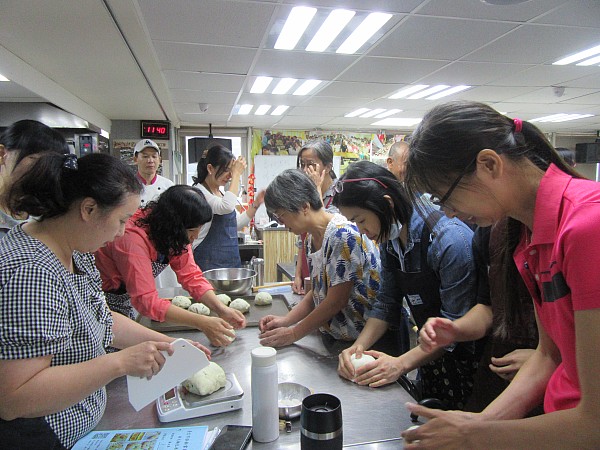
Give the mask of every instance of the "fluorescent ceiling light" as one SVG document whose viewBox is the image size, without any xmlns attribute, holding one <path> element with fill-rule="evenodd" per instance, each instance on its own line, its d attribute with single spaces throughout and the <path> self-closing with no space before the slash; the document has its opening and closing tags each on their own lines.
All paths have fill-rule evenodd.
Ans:
<svg viewBox="0 0 600 450">
<path fill-rule="evenodd" d="M 596 56 L 591 58 L 580 62 L 575 65 L 579 66 L 588 66 L 598 64 L 600 63 L 600 56 Z"/>
<path fill-rule="evenodd" d="M 292 86 L 296 83 L 297 79 L 291 78 L 284 78 L 282 79 L 281 79 L 273 90 L 272 93 L 273 94 L 279 95 L 287 93 Z"/>
<path fill-rule="evenodd" d="M 416 85 L 404 89 L 396 93 L 389 97 L 389 99 L 398 99 L 403 98 L 414 93 L 426 88 L 430 86 L 428 85 Z"/>
<path fill-rule="evenodd" d="M 291 11 L 274 46 L 275 49 L 290 50 L 294 48 L 311 21 L 317 10 L 316 8 L 306 7 L 294 7 Z"/>
<path fill-rule="evenodd" d="M 437 85 L 421 91 L 408 97 L 408 99 L 419 99 L 433 94 L 446 89 L 450 87 L 451 86 L 445 85 Z"/>
<path fill-rule="evenodd" d="M 376 122 L 370 125 L 376 126 L 389 127 L 393 127 L 412 126 L 417 124 L 423 119 L 419 118 L 387 118 Z"/>
<path fill-rule="evenodd" d="M 443 91 L 433 95 L 426 98 L 426 100 L 433 100 L 448 96 L 468 89 L 472 86 L 464 85 L 459 85 Z"/>
<path fill-rule="evenodd" d="M 381 108 L 377 109 L 374 109 L 365 113 L 360 116 L 362 118 L 367 118 L 372 117 L 385 111 L 386 111 L 385 109 Z"/>
<path fill-rule="evenodd" d="M 336 51 L 336 53 L 348 54 L 352 54 L 359 50 L 362 45 L 376 33 L 392 16 L 392 14 L 382 13 L 370 13 L 363 21 L 342 44 Z"/>
<path fill-rule="evenodd" d="M 551 122 L 555 123 L 568 121 L 591 117 L 594 115 L 592 114 L 567 114 L 564 113 L 560 114 L 555 114 L 533 119 L 529 122 Z"/>
<path fill-rule="evenodd" d="M 328 48 L 331 43 L 348 23 L 355 14 L 355 11 L 341 9 L 337 9 L 332 11 L 312 39 L 306 48 L 306 51 L 322 52 Z"/>
<path fill-rule="evenodd" d="M 370 108 L 360 108 L 358 109 L 345 115 L 344 117 L 355 117 L 365 113 L 370 110 L 368 109 Z"/>
<path fill-rule="evenodd" d="M 314 80 L 310 79 L 312 80 L 307 80 L 298 87 L 293 93 L 293 95 L 306 95 L 309 93 L 321 83 L 321 80 Z"/>
<path fill-rule="evenodd" d="M 382 113 L 375 116 L 375 118 L 381 119 L 382 118 L 388 117 L 402 111 L 401 109 L 391 109 L 387 111 Z"/>
<path fill-rule="evenodd" d="M 271 115 L 281 115 L 290 107 L 287 105 L 278 105 L 271 113 Z"/>
<path fill-rule="evenodd" d="M 236 114 L 241 115 L 245 115 L 249 114 L 253 107 L 253 105 L 249 104 L 243 104 L 239 106 L 238 113 Z"/>
<path fill-rule="evenodd" d="M 0 82 L 5 81 L 10 81 L 10 80 L 1 74 L 0 75 Z"/>
<path fill-rule="evenodd" d="M 264 93 L 273 79 L 272 77 L 262 76 L 258 76 L 253 84 L 253 85 L 250 90 L 251 93 Z"/>
<path fill-rule="evenodd" d="M 553 65 L 565 65 L 591 57 L 600 54 L 600 45 L 588 49 L 580 52 L 567 57 L 561 59 L 553 63 Z"/>
<path fill-rule="evenodd" d="M 254 114 L 257 115 L 265 115 L 271 107 L 271 105 L 267 105 L 263 104 L 264 105 L 260 105 L 256 110 Z"/>
<path fill-rule="evenodd" d="M 103 129 L 100 129 L 100 135 L 106 138 L 107 139 L 111 138 L 110 137 L 110 136 L 109 132 Z"/>
</svg>

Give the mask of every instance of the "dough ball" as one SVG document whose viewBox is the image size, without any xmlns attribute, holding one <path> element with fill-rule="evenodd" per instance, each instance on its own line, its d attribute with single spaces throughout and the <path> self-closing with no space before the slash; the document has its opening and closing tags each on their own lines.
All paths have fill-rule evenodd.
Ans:
<svg viewBox="0 0 600 450">
<path fill-rule="evenodd" d="M 272 304 L 272 297 L 270 293 L 266 292 L 260 292 L 255 295 L 255 305 L 261 306 L 268 305 Z"/>
<path fill-rule="evenodd" d="M 375 358 L 370 355 L 366 354 L 364 354 L 358 359 L 356 358 L 356 354 L 352 354 L 350 358 L 355 370 L 356 370 L 370 362 L 375 361 Z"/>
<path fill-rule="evenodd" d="M 243 313 L 244 313 L 248 312 L 250 308 L 250 304 L 245 300 L 241 298 L 238 298 L 234 300 L 229 304 L 229 307 L 237 310 Z"/>
<path fill-rule="evenodd" d="M 234 336 L 232 337 L 228 335 L 225 335 L 225 336 L 229 341 L 233 342 L 236 338 L 235 330 L 233 329 L 228 330 L 232 333 L 233 333 Z"/>
<path fill-rule="evenodd" d="M 189 297 L 185 296 L 178 295 L 178 296 L 173 297 L 172 302 L 173 305 L 180 307 L 184 309 L 188 309 L 192 303 L 191 299 Z"/>
<path fill-rule="evenodd" d="M 212 393 L 225 386 L 226 384 L 226 378 L 224 370 L 217 364 L 211 361 L 208 366 L 193 375 L 189 378 L 185 380 L 182 384 L 188 391 L 194 394 L 204 396 Z"/>
<path fill-rule="evenodd" d="M 217 299 L 226 306 L 229 306 L 231 299 L 227 294 L 219 294 L 215 296 L 217 297 Z"/>
<path fill-rule="evenodd" d="M 189 305 L 188 311 L 198 314 L 209 316 L 211 312 L 209 307 L 202 303 L 193 303 L 190 307 Z"/>
</svg>

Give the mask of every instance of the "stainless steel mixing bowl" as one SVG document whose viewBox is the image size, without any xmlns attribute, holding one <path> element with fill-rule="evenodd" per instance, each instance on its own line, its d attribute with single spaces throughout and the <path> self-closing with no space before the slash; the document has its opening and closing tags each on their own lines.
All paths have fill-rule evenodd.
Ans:
<svg viewBox="0 0 600 450">
<path fill-rule="evenodd" d="M 251 290 L 253 280 L 256 275 L 254 270 L 243 268 L 221 268 L 217 269 L 212 269 L 203 272 L 205 277 L 211 284 L 215 290 L 224 293 L 238 295 L 246 294 Z"/>
<path fill-rule="evenodd" d="M 310 389 L 300 384 L 291 382 L 278 383 L 278 402 L 279 418 L 285 420 L 293 419 L 300 416 L 301 412 L 301 407 L 303 399 L 313 393 Z"/>
</svg>

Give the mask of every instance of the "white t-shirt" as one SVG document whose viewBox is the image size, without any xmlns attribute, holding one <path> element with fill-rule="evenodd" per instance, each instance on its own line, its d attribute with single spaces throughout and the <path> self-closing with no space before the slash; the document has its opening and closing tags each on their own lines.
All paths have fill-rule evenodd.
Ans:
<svg viewBox="0 0 600 450">
<path fill-rule="evenodd" d="M 195 186 L 201 190 L 212 210 L 213 216 L 214 214 L 223 215 L 228 214 L 235 210 L 238 200 L 234 193 L 228 191 L 224 192 L 224 196 L 217 196 L 208 191 L 201 183 Z M 198 238 L 193 242 L 192 247 L 194 248 L 204 240 L 210 229 L 212 222 L 212 220 L 202 226 Z M 237 226 L 238 230 L 249 224 L 251 219 L 246 212 L 240 214 L 236 211 Z"/>
<path fill-rule="evenodd" d="M 155 180 L 153 184 L 149 185 L 144 185 L 143 190 L 141 194 L 141 201 L 140 206 L 145 207 L 150 201 L 157 200 L 160 195 L 170 187 L 174 185 L 174 182 L 162 176 L 157 175 Z"/>
</svg>

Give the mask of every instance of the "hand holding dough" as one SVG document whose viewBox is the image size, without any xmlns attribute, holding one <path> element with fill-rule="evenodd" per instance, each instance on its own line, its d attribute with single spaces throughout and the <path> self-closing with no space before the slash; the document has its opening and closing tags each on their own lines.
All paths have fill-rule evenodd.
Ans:
<svg viewBox="0 0 600 450">
<path fill-rule="evenodd" d="M 193 303 L 190 307 L 189 305 L 188 311 L 198 314 L 209 316 L 211 311 L 209 307 L 202 303 Z"/>
<path fill-rule="evenodd" d="M 260 292 L 255 295 L 255 305 L 262 306 L 268 305 L 272 304 L 272 297 L 270 293 L 266 292 Z"/>
<path fill-rule="evenodd" d="M 359 359 L 356 358 L 356 354 L 352 354 L 350 358 L 351 362 L 353 365 L 355 370 L 356 370 L 370 362 L 375 361 L 375 358 L 372 356 L 367 354 L 363 354 Z"/>
<path fill-rule="evenodd" d="M 172 302 L 173 305 L 180 307 L 184 309 L 188 309 L 192 303 L 192 302 L 189 297 L 185 296 L 178 295 L 178 296 L 173 297 Z"/>
<path fill-rule="evenodd" d="M 212 393 L 225 386 L 226 384 L 226 378 L 224 370 L 217 364 L 211 361 L 208 366 L 197 372 L 189 378 L 185 380 L 182 384 L 188 391 L 194 394 L 204 396 Z"/>
<path fill-rule="evenodd" d="M 243 313 L 244 313 L 248 312 L 250 308 L 250 304 L 245 300 L 241 298 L 238 298 L 234 300 L 229 304 L 229 307 L 237 310 Z"/>
</svg>

